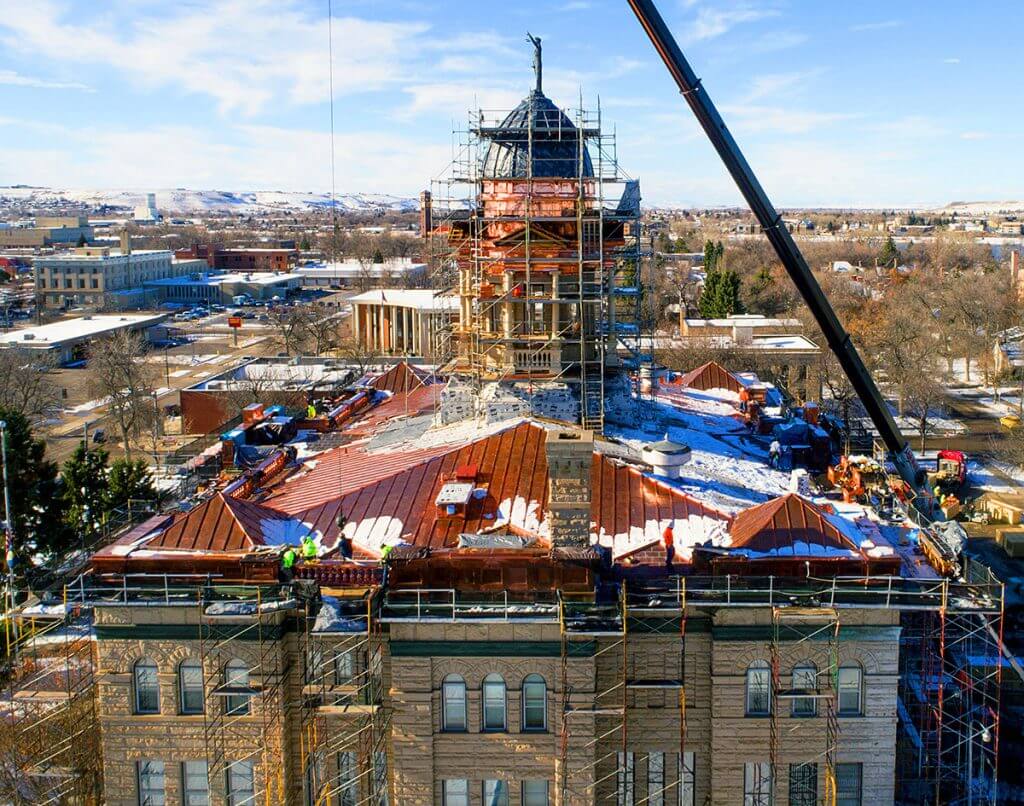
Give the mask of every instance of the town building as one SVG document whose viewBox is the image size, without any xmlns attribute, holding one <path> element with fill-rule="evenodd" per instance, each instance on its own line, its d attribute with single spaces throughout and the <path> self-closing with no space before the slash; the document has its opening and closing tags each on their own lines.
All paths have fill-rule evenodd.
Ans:
<svg viewBox="0 0 1024 806">
<path fill-rule="evenodd" d="M 288 272 L 294 267 L 299 255 L 294 246 L 285 248 L 229 248 L 195 244 L 191 247 L 175 251 L 175 256 L 179 259 L 204 259 L 210 268 L 223 272 Z"/>
<path fill-rule="evenodd" d="M 285 299 L 301 287 L 302 278 L 296 273 L 258 272 L 211 272 L 194 270 L 187 274 L 149 280 L 144 283 L 146 293 L 157 302 L 170 302 L 195 305 L 220 304 L 230 304 L 235 297 L 243 296 L 252 300 Z M 194 266 L 206 267 L 202 260 L 179 261 Z"/>
<path fill-rule="evenodd" d="M 92 240 L 94 232 L 85 216 L 62 216 L 58 217 L 36 217 L 33 227 L 9 226 L 0 226 L 0 248 L 38 248 L 57 245 L 73 245 L 83 241 L 87 242 Z"/>
<path fill-rule="evenodd" d="M 680 339 L 658 340 L 659 346 L 670 350 L 676 345 L 684 347 L 702 347 L 712 351 L 722 350 L 735 355 L 735 364 L 760 371 L 800 400 L 821 400 L 821 366 L 822 354 L 819 346 L 802 334 L 802 325 L 797 319 L 780 319 L 746 314 L 717 319 L 690 318 L 680 314 Z"/>
<path fill-rule="evenodd" d="M 136 222 L 149 224 L 156 223 L 162 220 L 162 216 L 157 208 L 155 192 L 146 194 L 146 204 L 135 207 L 133 213 L 133 218 Z"/>
<path fill-rule="evenodd" d="M 0 334 L 0 348 L 7 348 L 55 354 L 59 364 L 64 365 L 85 358 L 89 344 L 94 340 L 124 330 L 141 331 L 152 337 L 158 338 L 166 335 L 164 328 L 160 327 L 167 318 L 167 314 L 122 314 L 118 315 L 95 315 L 63 320 L 40 326 L 13 330 Z"/>
<path fill-rule="evenodd" d="M 100 309 L 120 310 L 145 307 L 152 299 L 147 295 L 146 284 L 156 280 L 175 278 L 191 274 L 205 267 L 203 260 L 175 260 L 171 251 L 163 250 L 133 250 L 127 233 L 122 232 L 120 251 L 104 246 L 81 247 L 70 253 L 34 259 L 35 289 L 39 304 L 47 308 L 65 308 L 82 305 L 94 306 Z"/>
<path fill-rule="evenodd" d="M 370 290 L 349 299 L 352 309 L 352 333 L 363 348 L 379 355 L 410 355 L 432 360 L 448 352 L 442 341 L 449 332 L 459 309 L 459 299 L 454 295 L 425 289 Z"/>
<path fill-rule="evenodd" d="M 364 261 L 349 259 L 324 263 L 307 263 L 296 268 L 296 272 L 302 276 L 304 287 L 345 289 L 356 288 L 366 289 L 377 287 L 405 287 L 421 285 L 426 281 L 428 273 L 428 264 L 408 258 L 391 258 L 382 262 Z"/>
</svg>

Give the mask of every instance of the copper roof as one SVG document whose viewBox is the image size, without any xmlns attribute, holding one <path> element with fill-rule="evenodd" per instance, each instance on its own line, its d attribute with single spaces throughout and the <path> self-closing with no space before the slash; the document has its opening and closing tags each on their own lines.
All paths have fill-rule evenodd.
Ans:
<svg viewBox="0 0 1024 806">
<path fill-rule="evenodd" d="M 254 502 L 240 500 L 220 492 L 188 512 L 178 516 L 167 529 L 154 538 L 146 542 L 146 549 L 168 549 L 222 552 L 245 551 L 263 544 L 263 523 L 266 519 L 279 520 L 285 518 L 282 514 Z"/>
<path fill-rule="evenodd" d="M 680 381 L 681 386 L 700 390 L 723 388 L 737 393 L 744 387 L 738 378 L 715 361 L 711 361 L 685 374 Z"/>
<path fill-rule="evenodd" d="M 372 380 L 369 385 L 378 390 L 396 393 L 412 391 L 430 382 L 430 374 L 412 366 L 405 361 L 401 361 L 390 368 L 385 372 Z"/>
<path fill-rule="evenodd" d="M 733 521 L 730 530 L 731 548 L 781 556 L 819 556 L 822 552 L 814 550 L 813 546 L 861 554 L 860 544 L 846 534 L 816 505 L 796 494 L 792 493 L 750 508 L 738 514 Z"/>
</svg>

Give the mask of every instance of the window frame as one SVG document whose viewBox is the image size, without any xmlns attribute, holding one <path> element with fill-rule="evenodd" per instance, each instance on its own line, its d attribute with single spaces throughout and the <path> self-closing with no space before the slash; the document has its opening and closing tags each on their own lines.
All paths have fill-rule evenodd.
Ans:
<svg viewBox="0 0 1024 806">
<path fill-rule="evenodd" d="M 205 696 L 204 673 L 202 662 L 194 658 L 186 658 L 179 663 L 177 668 L 178 710 L 179 715 L 201 715 L 205 713 Z M 198 709 L 186 707 L 188 689 L 186 685 L 184 672 L 186 669 L 199 671 L 198 687 L 199 703 Z"/>
<path fill-rule="evenodd" d="M 744 762 L 743 806 L 773 806 L 773 776 L 770 762 Z"/>
<path fill-rule="evenodd" d="M 135 661 L 132 668 L 133 704 L 133 713 L 137 715 L 159 715 L 161 711 L 160 694 L 159 669 L 157 663 L 150 658 L 144 657 Z M 152 670 L 152 691 L 154 695 L 155 703 L 152 708 L 143 707 L 141 699 L 143 688 L 140 684 L 140 673 L 141 669 Z"/>
<path fill-rule="evenodd" d="M 442 806 L 470 806 L 469 783 L 469 779 L 442 779 Z M 458 785 L 461 784 L 462 792 L 449 792 L 449 785 Z"/>
<path fill-rule="evenodd" d="M 861 806 L 863 803 L 863 764 L 860 762 L 845 762 L 836 764 L 836 806 Z M 841 777 L 840 772 L 841 768 L 848 768 L 856 771 L 856 791 L 852 794 L 848 793 L 844 795 L 840 789 L 840 781 Z"/>
<path fill-rule="evenodd" d="M 181 762 L 180 768 L 181 782 L 181 798 L 182 806 L 209 806 L 210 800 L 209 774 L 207 762 L 203 760 L 187 760 Z M 189 782 L 190 778 L 189 765 L 202 765 L 201 777 L 196 771 L 190 774 L 194 776 L 200 777 L 204 785 L 202 791 L 191 788 Z M 205 797 L 205 802 L 197 801 L 193 799 L 197 795 Z"/>
<path fill-rule="evenodd" d="M 238 687 L 251 687 L 251 669 L 246 662 L 238 658 L 233 658 L 226 663 L 223 668 L 223 683 L 225 688 Z M 247 694 L 224 695 L 224 715 L 231 716 L 247 716 L 252 713 L 251 702 L 251 695 Z M 234 672 L 244 672 L 244 684 L 236 682 Z"/>
<path fill-rule="evenodd" d="M 538 733 L 547 732 L 548 728 L 547 707 L 547 686 L 545 678 L 539 674 L 530 674 L 524 678 L 521 691 L 521 732 L 534 732 Z M 528 714 L 531 709 L 540 711 L 540 724 L 529 725 Z M 540 703 L 530 703 L 528 690 L 539 687 Z"/>
<path fill-rule="evenodd" d="M 458 674 L 449 674 L 443 680 L 441 686 L 441 728 L 443 732 L 468 732 L 468 725 L 467 690 L 465 680 Z M 451 706 L 449 698 L 449 690 L 459 693 L 457 699 L 461 700 L 461 725 L 452 727 Z"/>
<path fill-rule="evenodd" d="M 137 803 L 141 806 L 166 806 L 166 768 L 163 761 L 148 759 L 136 760 L 136 783 Z M 155 788 L 149 780 L 151 778 L 159 778 L 159 789 Z M 144 779 L 147 783 L 144 789 Z"/>
<path fill-rule="evenodd" d="M 695 751 L 686 751 L 680 754 L 676 754 L 679 770 L 678 774 L 679 784 L 678 802 L 680 806 L 695 806 L 696 798 L 696 779 L 695 775 L 696 765 Z"/>
<path fill-rule="evenodd" d="M 482 806 L 510 806 L 510 799 L 508 782 L 503 779 L 484 779 L 481 783 Z M 493 790 L 489 797 L 488 792 L 489 787 Z"/>
<path fill-rule="evenodd" d="M 666 756 L 664 752 L 653 751 L 648 753 L 647 762 L 647 806 L 664 806 L 666 786 Z M 653 763 L 657 759 L 657 764 Z"/>
<path fill-rule="evenodd" d="M 745 671 L 744 708 L 744 716 L 749 717 L 767 717 L 771 715 L 772 711 L 771 680 L 771 668 L 767 661 L 761 660 L 755 660 L 750 663 Z M 753 697 L 759 694 L 753 688 L 752 683 L 755 676 L 763 675 L 765 680 L 764 691 L 764 709 L 751 707 Z"/>
<path fill-rule="evenodd" d="M 635 757 L 632 751 L 618 751 L 616 755 L 617 764 L 616 771 L 616 806 L 634 806 L 636 795 L 635 766 Z"/>
<path fill-rule="evenodd" d="M 253 761 L 248 759 L 229 762 L 225 771 L 226 803 L 230 806 L 244 806 L 255 803 L 256 792 L 255 765 Z M 248 791 L 236 791 L 233 786 L 233 782 L 236 768 L 244 768 L 248 770 L 247 775 L 249 787 Z"/>
<path fill-rule="evenodd" d="M 858 663 L 847 663 L 839 667 L 836 674 L 837 690 L 837 714 L 842 717 L 863 716 L 864 694 L 864 674 L 863 667 Z M 852 709 L 843 707 L 844 690 L 843 677 L 843 672 L 854 672 L 856 676 L 856 708 Z"/>
<path fill-rule="evenodd" d="M 496 673 L 491 673 L 484 678 L 481 684 L 481 732 L 506 732 L 508 728 L 507 686 L 503 677 Z M 492 696 L 497 700 L 497 695 L 492 695 L 489 690 L 500 691 L 501 726 L 494 726 L 489 719 L 488 709 L 497 708 L 497 703 L 488 703 Z"/>
<path fill-rule="evenodd" d="M 338 770 L 337 777 L 338 806 L 355 806 L 358 802 L 358 779 L 359 775 L 356 751 L 338 751 L 336 761 Z"/>
<path fill-rule="evenodd" d="M 550 781 L 547 779 L 524 779 L 521 783 L 521 806 L 550 806 Z M 542 794 L 538 792 L 530 793 L 527 792 L 528 785 L 539 785 L 543 786 L 543 801 L 538 802 L 532 799 L 538 797 Z"/>
<path fill-rule="evenodd" d="M 809 689 L 817 690 L 818 670 L 817 665 L 810 661 L 804 661 L 793 667 L 791 675 L 791 684 L 793 689 Z M 817 700 L 813 697 L 802 697 L 794 696 L 791 705 L 791 716 L 795 718 L 809 718 L 817 716 Z M 811 685 L 804 685 L 798 682 L 798 674 L 805 674 L 809 673 Z"/>
<path fill-rule="evenodd" d="M 816 762 L 789 763 L 788 797 L 790 806 L 808 806 L 800 801 L 809 797 L 809 806 L 815 806 L 818 802 L 818 766 Z M 807 779 L 800 782 L 796 774 L 801 771 L 810 773 Z M 794 784 L 798 784 L 799 788 L 794 791 Z"/>
</svg>

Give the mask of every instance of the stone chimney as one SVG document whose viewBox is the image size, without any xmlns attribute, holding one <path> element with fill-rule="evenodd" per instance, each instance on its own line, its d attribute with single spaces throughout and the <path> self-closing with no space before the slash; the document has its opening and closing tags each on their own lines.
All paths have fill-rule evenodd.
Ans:
<svg viewBox="0 0 1024 806">
<path fill-rule="evenodd" d="M 433 229 L 432 208 L 432 193 L 428 190 L 423 190 L 420 195 L 421 208 L 420 211 L 420 237 L 425 240 L 429 238 Z"/>
<path fill-rule="evenodd" d="M 551 541 L 553 548 L 570 547 L 586 547 L 590 546 L 591 520 L 591 472 L 593 457 L 593 431 L 553 430 L 548 432 L 545 446 L 549 477 L 548 494 L 548 514 Z"/>
<path fill-rule="evenodd" d="M 122 255 L 131 255 L 131 240 L 127 228 L 123 227 L 120 231 L 120 249 Z"/>
</svg>

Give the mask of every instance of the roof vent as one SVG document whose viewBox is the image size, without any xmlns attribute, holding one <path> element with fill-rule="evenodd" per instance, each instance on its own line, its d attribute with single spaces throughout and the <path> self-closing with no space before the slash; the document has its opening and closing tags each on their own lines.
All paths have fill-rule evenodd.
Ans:
<svg viewBox="0 0 1024 806">
<path fill-rule="evenodd" d="M 688 462 L 691 456 L 691 449 L 687 445 L 671 441 L 666 433 L 663 440 L 643 446 L 641 453 L 642 461 L 651 466 L 654 474 L 677 480 L 681 475 L 681 467 Z"/>
</svg>

